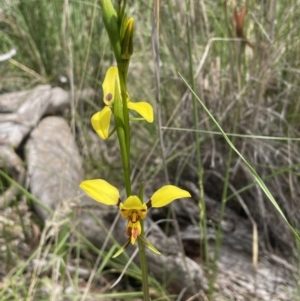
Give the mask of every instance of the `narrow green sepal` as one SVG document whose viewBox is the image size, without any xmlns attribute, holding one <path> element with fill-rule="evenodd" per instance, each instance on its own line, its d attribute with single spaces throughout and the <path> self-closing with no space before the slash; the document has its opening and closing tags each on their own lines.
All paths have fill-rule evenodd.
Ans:
<svg viewBox="0 0 300 301">
<path fill-rule="evenodd" d="M 162 253 L 158 251 L 145 237 L 141 234 L 142 235 L 139 235 L 138 239 L 141 239 L 146 246 L 153 252 L 159 255 Z"/>
<path fill-rule="evenodd" d="M 124 252 L 124 251 L 129 244 L 130 242 L 130 237 L 125 243 L 112 257 L 112 258 L 116 258 L 117 257 Z"/>
</svg>

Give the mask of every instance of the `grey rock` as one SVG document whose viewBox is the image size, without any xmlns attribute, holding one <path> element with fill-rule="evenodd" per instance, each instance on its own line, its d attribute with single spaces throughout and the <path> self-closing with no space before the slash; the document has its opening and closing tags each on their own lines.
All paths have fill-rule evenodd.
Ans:
<svg viewBox="0 0 300 301">
<path fill-rule="evenodd" d="M 49 209 L 54 210 L 64 202 L 71 201 L 78 193 L 78 187 L 83 178 L 83 174 L 81 161 L 77 147 L 74 138 L 66 121 L 60 117 L 48 117 L 43 119 L 31 133 L 30 137 L 27 143 L 26 152 L 26 160 L 28 163 L 28 178 L 31 192 L 37 198 Z M 49 213 L 40 204 L 34 203 L 34 208 L 41 219 L 45 221 Z"/>
<path fill-rule="evenodd" d="M 0 167 L 9 170 L 14 169 L 18 173 L 12 177 L 18 184 L 23 185 L 25 170 L 22 166 L 22 161 L 14 151 L 26 138 L 34 127 L 38 124 L 42 117 L 48 114 L 57 114 L 63 112 L 66 107 L 70 106 L 70 100 L 69 93 L 60 88 L 53 88 L 49 85 L 41 85 L 31 90 L 9 93 L 0 95 Z M 0 206 L 9 205 L 18 192 L 16 186 L 12 184 L 0 197 Z M 95 91 L 91 89 L 86 89 L 82 91 L 76 91 L 74 98 L 76 102 L 96 95 Z"/>
</svg>

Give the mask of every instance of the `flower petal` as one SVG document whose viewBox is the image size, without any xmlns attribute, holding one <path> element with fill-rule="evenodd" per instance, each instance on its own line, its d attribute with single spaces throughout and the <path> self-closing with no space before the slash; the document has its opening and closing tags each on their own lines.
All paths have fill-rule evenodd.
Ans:
<svg viewBox="0 0 300 301">
<path fill-rule="evenodd" d="M 106 205 L 117 205 L 120 197 L 118 189 L 104 180 L 100 179 L 94 179 L 92 180 L 87 180 L 82 182 L 79 186 L 80 188 L 86 192 L 88 196 L 89 196 L 95 200 Z"/>
<path fill-rule="evenodd" d="M 103 89 L 103 95 L 104 99 L 103 99 L 105 104 L 109 106 L 113 104 L 115 96 L 115 86 L 117 82 L 118 87 L 117 85 L 118 90 L 116 91 L 120 91 L 120 86 L 118 72 L 118 68 L 116 67 L 111 67 L 107 70 L 105 78 L 102 85 Z"/>
<path fill-rule="evenodd" d="M 129 109 L 133 110 L 140 114 L 147 122 L 152 123 L 154 118 L 153 115 L 153 109 L 151 105 L 149 103 L 145 102 L 130 102 L 130 100 L 127 104 Z"/>
<path fill-rule="evenodd" d="M 147 202 L 148 207 L 156 207 L 154 208 L 162 207 L 168 204 L 177 199 L 187 197 L 191 197 L 190 193 L 188 191 L 184 190 L 172 185 L 166 185 L 161 188 L 155 192 L 148 203 Z"/>
<path fill-rule="evenodd" d="M 91 119 L 91 123 L 93 128 L 97 133 L 100 137 L 100 138 L 104 139 L 104 140 L 108 138 L 109 132 L 110 122 L 112 114 L 112 110 L 108 107 L 106 105 L 101 111 L 93 115 Z"/>
<path fill-rule="evenodd" d="M 131 244 L 135 245 L 134 244 L 136 240 L 141 233 L 141 225 L 139 221 L 133 222 L 129 220 L 127 226 L 127 234 L 131 239 Z"/>
<path fill-rule="evenodd" d="M 129 196 L 122 205 L 120 203 L 120 209 L 128 210 L 132 209 L 136 210 L 140 210 L 147 209 L 147 208 L 146 204 L 141 202 L 141 201 L 137 196 L 133 195 L 134 196 Z"/>
</svg>

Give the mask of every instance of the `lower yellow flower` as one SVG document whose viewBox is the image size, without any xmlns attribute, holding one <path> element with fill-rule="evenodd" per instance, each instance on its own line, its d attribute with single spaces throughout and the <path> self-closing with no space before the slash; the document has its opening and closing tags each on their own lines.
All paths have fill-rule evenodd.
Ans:
<svg viewBox="0 0 300 301">
<path fill-rule="evenodd" d="M 138 196 L 135 195 L 129 196 L 123 204 L 120 198 L 119 191 L 112 185 L 102 179 L 96 179 L 92 180 L 88 180 L 84 181 L 80 184 L 80 188 L 84 190 L 90 197 L 99 202 L 106 205 L 116 205 L 120 208 L 120 213 L 123 218 L 128 220 L 126 233 L 129 237 L 128 241 L 125 244 L 114 256 L 115 257 L 123 252 L 129 243 L 135 244 L 135 242 L 139 237 L 153 252 L 160 254 L 146 239 L 142 234 L 141 224 L 140 221 L 146 217 L 148 209 L 152 207 L 156 208 L 165 206 L 175 200 L 180 198 L 191 197 L 189 192 L 172 185 L 166 185 L 156 191 L 147 203 L 142 203 Z"/>
</svg>

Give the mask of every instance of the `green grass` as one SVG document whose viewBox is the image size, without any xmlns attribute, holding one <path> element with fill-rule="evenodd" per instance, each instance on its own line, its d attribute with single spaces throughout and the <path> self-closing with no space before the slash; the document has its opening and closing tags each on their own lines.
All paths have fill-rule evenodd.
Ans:
<svg viewBox="0 0 300 301">
<path fill-rule="evenodd" d="M 226 12 L 221 1 L 191 1 L 161 0 L 160 21 L 160 82 L 161 100 L 160 109 L 163 128 L 138 122 L 132 123 L 132 163 L 134 190 L 142 180 L 151 188 L 165 179 L 161 148 L 158 131 L 163 133 L 164 154 L 171 183 L 181 183 L 181 179 L 192 179 L 203 184 L 204 193 L 226 206 L 242 209 L 237 196 L 241 197 L 257 224 L 265 243 L 293 262 L 299 263 L 299 249 L 291 232 L 298 233 L 300 216 L 299 161 L 300 83 L 299 8 L 300 2 L 296 0 L 278 1 L 247 1 L 247 11 L 244 32 L 255 48 L 241 46 L 235 38 L 232 7 L 228 2 Z M 101 20 L 101 12 L 98 1 L 60 1 L 30 0 L 10 1 L 0 0 L 0 55 L 16 46 L 17 54 L 10 61 L 0 62 L 0 93 L 30 88 L 43 83 L 62 86 L 68 90 L 91 87 L 99 91 L 107 67 L 113 64 L 113 58 L 107 35 Z M 13 245 L 6 226 L 3 236 L 6 252 L 4 260 L 8 263 L 16 262 L 14 269 L 7 268 L 8 277 L 3 278 L 1 300 L 15 300 L 20 295 L 26 295 L 31 284 L 36 281 L 36 291 L 41 293 L 40 300 L 50 300 L 52 287 L 57 283 L 47 275 L 46 268 L 52 270 L 60 261 L 60 257 L 76 249 L 76 267 L 79 272 L 80 252 L 87 254 L 92 246 L 70 245 L 57 237 L 56 247 L 46 245 L 24 258 Z M 145 100 L 157 107 L 153 56 L 151 48 L 151 1 L 129 1 L 129 11 L 135 18 L 135 29 L 134 52 L 129 71 L 128 88 L 132 101 Z M 116 151 L 117 143 L 113 138 L 106 143 L 106 150 L 100 154 L 90 147 L 85 154 L 85 170 L 90 177 L 100 174 L 109 181 L 122 182 L 122 176 L 117 173 L 121 166 L 120 157 Z M 98 102 L 85 104 L 76 108 L 75 118 L 77 126 L 89 145 L 90 115 L 103 105 Z M 141 292 L 104 292 L 97 292 L 94 283 L 87 295 L 93 298 L 130 299 L 141 297 Z M 116 263 L 111 261 L 108 254 L 102 254 L 107 265 L 98 270 L 97 275 L 121 271 L 127 260 L 124 256 Z M 24 272 L 36 258 L 42 258 L 50 253 L 58 255 L 39 273 L 32 271 Z M 208 190 L 206 173 L 213 169 L 222 175 L 223 181 L 213 175 L 210 179 L 219 186 L 217 191 Z M 201 205 L 201 227 L 204 231 L 201 240 L 206 245 L 205 227 L 205 211 L 203 198 L 199 197 Z M 138 278 L 138 267 L 134 266 L 126 272 L 127 277 Z M 81 300 L 79 290 L 66 296 L 72 300 Z M 80 275 L 76 273 L 70 277 L 79 288 Z M 207 266 L 219 257 L 208 258 L 206 249 L 205 254 Z M 15 219 L 25 233 L 29 226 Z M 216 274 L 211 279 L 210 299 L 214 293 L 213 284 Z M 68 83 L 64 84 L 59 81 L 59 76 L 67 76 Z M 153 280 L 152 284 L 157 292 L 164 291 Z M 9 181 L 1 174 L 1 180 L 4 188 Z M 65 245 L 60 255 L 57 248 L 60 242 Z M 221 243 L 221 237 L 217 242 L 217 250 Z M 94 268 L 89 263 L 86 270 Z"/>
</svg>

